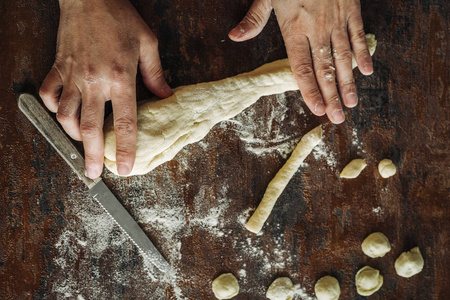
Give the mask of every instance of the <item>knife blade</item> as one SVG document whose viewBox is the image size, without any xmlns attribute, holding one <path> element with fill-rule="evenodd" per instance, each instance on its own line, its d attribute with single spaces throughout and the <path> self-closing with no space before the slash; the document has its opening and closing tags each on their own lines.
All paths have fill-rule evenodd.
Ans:
<svg viewBox="0 0 450 300">
<path fill-rule="evenodd" d="M 100 178 L 93 180 L 85 176 L 85 165 L 84 158 L 62 130 L 50 116 L 35 97 L 30 94 L 20 94 L 18 101 L 19 108 L 30 121 L 47 140 L 68 164 L 89 189 L 90 194 L 110 216 L 121 229 L 140 250 L 144 258 L 149 261 L 161 271 L 165 273 L 170 271 L 171 267 L 166 260 L 131 216 Z"/>
</svg>

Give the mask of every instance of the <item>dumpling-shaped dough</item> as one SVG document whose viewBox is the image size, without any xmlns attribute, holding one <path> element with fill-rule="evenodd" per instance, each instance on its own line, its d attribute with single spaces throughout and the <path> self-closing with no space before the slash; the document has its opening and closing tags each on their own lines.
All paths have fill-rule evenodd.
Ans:
<svg viewBox="0 0 450 300">
<path fill-rule="evenodd" d="M 357 289 L 358 294 L 365 296 L 369 296 L 379 290 L 383 283 L 383 277 L 377 269 L 372 268 L 368 266 L 365 266 L 357 272 L 355 278 L 355 282 Z"/>
<path fill-rule="evenodd" d="M 216 278 L 212 283 L 212 289 L 216 298 L 219 299 L 230 299 L 235 296 L 239 293 L 239 284 L 237 280 L 232 273 L 224 273 Z"/>
<path fill-rule="evenodd" d="M 391 250 L 391 246 L 388 239 L 383 233 L 379 232 L 375 232 L 366 237 L 361 246 L 363 253 L 372 258 L 382 257 Z"/>
<path fill-rule="evenodd" d="M 340 288 L 339 283 L 337 279 L 331 276 L 325 276 L 320 279 L 319 279 L 315 285 L 314 290 L 315 290 L 315 294 L 318 300 L 336 300 L 339 298 L 340 294 Z"/>
<path fill-rule="evenodd" d="M 265 296 L 271 300 L 290 300 L 292 299 L 294 294 L 293 289 L 293 284 L 291 280 L 287 277 L 282 277 L 275 279 L 269 287 Z"/>
<path fill-rule="evenodd" d="M 355 159 L 350 162 L 350 163 L 346 165 L 340 174 L 340 178 L 356 178 L 367 165 L 364 160 L 360 159 Z"/>
<path fill-rule="evenodd" d="M 393 176 L 396 172 L 396 167 L 390 159 L 384 159 L 379 163 L 378 168 L 380 174 L 383 178 L 387 178 Z"/>
<path fill-rule="evenodd" d="M 416 247 L 408 251 L 403 253 L 399 256 L 395 262 L 395 269 L 398 275 L 403 277 L 408 278 L 421 272 L 424 265 L 424 261 L 422 256 L 418 247 Z"/>
</svg>

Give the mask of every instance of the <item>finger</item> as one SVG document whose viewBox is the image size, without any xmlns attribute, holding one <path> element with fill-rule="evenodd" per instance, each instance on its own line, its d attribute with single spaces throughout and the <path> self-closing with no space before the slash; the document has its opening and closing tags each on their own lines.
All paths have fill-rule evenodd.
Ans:
<svg viewBox="0 0 450 300">
<path fill-rule="evenodd" d="M 299 34 L 290 34 L 284 36 L 285 43 L 288 56 L 294 76 L 297 82 L 303 98 L 308 107 L 315 115 L 320 116 L 325 114 L 325 105 L 323 101 L 322 96 L 318 87 L 314 73 L 308 38 L 306 36 Z"/>
<path fill-rule="evenodd" d="M 114 114 L 114 127 L 116 138 L 116 154 L 117 170 L 120 175 L 125 176 L 129 174 L 132 170 L 135 158 L 136 150 L 137 120 L 136 95 L 134 83 L 132 86 L 127 86 L 113 87 L 111 90 L 111 96 Z"/>
<path fill-rule="evenodd" d="M 340 94 L 343 100 L 343 103 L 348 107 L 353 107 L 357 105 L 358 99 L 355 82 L 353 77 L 352 66 L 352 55 L 347 33 L 347 32 L 343 30 L 339 31 L 335 30 L 337 31 L 333 31 L 331 39 L 332 39 L 333 57 Z"/>
<path fill-rule="evenodd" d="M 359 10 L 350 15 L 348 22 L 348 30 L 353 51 L 358 67 L 362 74 L 369 75 L 373 73 L 373 64 L 372 59 L 367 46 L 365 36 L 365 32 L 363 26 L 363 22 L 360 10 Z"/>
<path fill-rule="evenodd" d="M 252 38 L 258 35 L 262 30 L 266 24 L 270 16 L 272 10 L 272 6 L 269 0 L 255 0 L 247 13 L 240 23 L 236 27 L 230 31 L 228 35 L 231 40 L 238 42 L 247 40 Z"/>
<path fill-rule="evenodd" d="M 59 99 L 61 91 L 63 84 L 60 74 L 57 69 L 53 66 L 50 71 L 47 75 L 42 84 L 39 91 L 39 94 L 45 105 L 49 110 L 55 113 L 57 112 L 59 104 Z"/>
<path fill-rule="evenodd" d="M 171 96 L 173 92 L 167 83 L 164 77 L 163 71 L 160 60 L 158 49 L 158 42 L 155 36 L 150 32 L 146 38 L 142 40 L 141 44 L 139 61 L 139 65 L 144 82 L 148 89 L 157 96 L 161 98 L 165 98 Z"/>
<path fill-rule="evenodd" d="M 65 85 L 62 91 L 60 99 L 60 103 L 58 108 L 56 117 L 58 121 L 62 126 L 65 131 L 74 139 L 80 141 L 82 140 L 80 129 L 80 120 L 79 122 L 81 99 L 81 94 L 77 87 L 70 83 Z"/>
<path fill-rule="evenodd" d="M 87 176 L 94 179 L 100 176 L 103 168 L 104 146 L 104 141 L 102 129 L 103 125 L 105 99 L 98 95 L 92 93 L 92 91 L 83 92 L 83 101 L 81 109 L 80 128 L 85 154 L 85 159 Z"/>
<path fill-rule="evenodd" d="M 326 107 L 326 113 L 331 122 L 335 124 L 342 123 L 345 119 L 340 101 L 340 98 L 337 90 L 335 78 L 335 70 L 331 53 L 330 42 L 329 38 L 321 41 L 311 40 L 311 51 L 316 79 Z"/>
</svg>

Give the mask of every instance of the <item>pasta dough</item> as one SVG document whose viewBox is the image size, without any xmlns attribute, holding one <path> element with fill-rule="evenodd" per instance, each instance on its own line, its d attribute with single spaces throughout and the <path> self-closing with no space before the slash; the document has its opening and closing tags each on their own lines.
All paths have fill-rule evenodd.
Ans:
<svg viewBox="0 0 450 300">
<path fill-rule="evenodd" d="M 392 176 L 395 175 L 396 171 L 396 167 L 390 159 L 384 159 L 379 163 L 378 168 L 380 174 L 383 178 L 387 178 Z"/>
<path fill-rule="evenodd" d="M 355 159 L 350 162 L 350 163 L 346 165 L 340 175 L 341 178 L 350 178 L 348 179 L 356 178 L 367 165 L 364 160 L 360 159 Z"/>
<path fill-rule="evenodd" d="M 340 288 L 339 283 L 337 279 L 331 276 L 325 276 L 318 280 L 314 287 L 315 293 L 316 296 L 318 300 L 336 300 L 339 298 L 340 294 Z"/>
<path fill-rule="evenodd" d="M 161 164 L 172 159 L 184 146 L 201 140 L 216 123 L 233 117 L 254 103 L 262 96 L 283 93 L 290 90 L 299 90 L 287 59 L 283 59 L 262 66 L 253 71 L 217 81 L 179 87 L 174 90 L 174 95 L 162 100 L 155 101 L 147 100 L 138 104 L 137 117 L 138 130 L 137 134 L 136 157 L 134 165 L 130 175 L 145 174 Z M 112 172 L 117 174 L 116 157 L 116 140 L 113 123 L 113 118 L 111 114 L 106 121 L 104 126 L 105 144 L 105 166 Z"/>
<path fill-rule="evenodd" d="M 383 277 L 378 270 L 375 269 L 368 266 L 365 266 L 357 272 L 355 278 L 355 282 L 357 289 L 358 294 L 365 296 L 369 296 L 371 295 L 380 289 L 383 283 Z"/>
<path fill-rule="evenodd" d="M 372 258 L 382 257 L 391 250 L 391 246 L 388 239 L 384 234 L 379 232 L 375 232 L 366 237 L 361 246 L 363 253 Z"/>
<path fill-rule="evenodd" d="M 269 184 L 259 205 L 245 226 L 250 231 L 256 233 L 260 231 L 271 212 L 277 200 L 303 161 L 316 145 L 321 141 L 322 135 L 322 129 L 320 125 L 304 135 L 294 150 L 290 157 L 278 172 Z"/>
<path fill-rule="evenodd" d="M 395 269 L 398 275 L 407 278 L 414 276 L 422 271 L 424 265 L 424 261 L 422 256 L 418 247 L 416 247 L 408 251 L 403 253 L 399 256 L 395 262 Z"/>
<path fill-rule="evenodd" d="M 289 300 L 293 299 L 294 294 L 292 281 L 287 277 L 282 277 L 275 279 L 269 287 L 265 296 L 271 300 Z"/>
<path fill-rule="evenodd" d="M 216 278 L 212 283 L 212 289 L 216 298 L 219 299 L 230 299 L 235 296 L 239 293 L 239 284 L 237 280 L 232 273 L 224 273 Z"/>
</svg>

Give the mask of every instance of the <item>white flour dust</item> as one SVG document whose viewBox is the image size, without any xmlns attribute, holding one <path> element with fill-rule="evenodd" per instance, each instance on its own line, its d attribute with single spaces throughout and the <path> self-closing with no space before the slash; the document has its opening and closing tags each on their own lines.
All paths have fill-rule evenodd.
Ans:
<svg viewBox="0 0 450 300">
<path fill-rule="evenodd" d="M 250 216 L 252 209 L 246 210 L 238 216 L 229 214 L 230 206 L 243 199 L 232 199 L 228 186 L 219 178 L 212 178 L 210 183 L 201 186 L 193 197 L 191 206 L 184 204 L 184 191 L 191 183 L 180 184 L 175 177 L 156 171 L 147 176 L 136 176 L 120 182 L 112 174 L 107 173 L 105 178 L 117 183 L 113 188 L 117 191 L 129 191 L 116 194 L 129 209 L 130 213 L 146 232 L 153 233 L 158 243 L 159 249 L 176 271 L 170 276 L 162 276 L 152 265 L 147 265 L 148 272 L 142 271 L 142 263 L 146 264 L 128 238 L 93 199 L 88 195 L 87 191 L 79 189 L 79 181 L 71 173 L 68 177 L 68 194 L 64 196 L 66 221 L 65 229 L 55 244 L 54 275 L 55 280 L 52 284 L 52 292 L 59 298 L 71 298 L 79 300 L 108 298 L 110 294 L 105 285 L 116 287 L 140 289 L 140 294 L 154 295 L 152 299 L 165 299 L 167 291 L 177 299 L 189 299 L 182 287 L 192 279 L 180 271 L 180 262 L 183 256 L 181 241 L 199 232 L 208 232 L 208 238 L 221 244 L 226 239 L 232 240 L 231 245 L 224 245 L 240 250 L 243 254 L 234 258 L 240 267 L 237 274 L 241 283 L 245 284 L 254 270 L 246 269 L 246 259 L 250 258 L 261 263 L 261 277 L 281 272 L 295 264 L 288 249 L 284 247 L 284 235 L 277 236 L 271 245 L 266 245 L 256 238 L 240 239 L 231 237 L 237 222 L 243 226 Z M 255 107 L 251 107 L 232 119 L 218 124 L 220 129 L 233 131 L 242 142 L 247 152 L 260 156 L 275 152 L 287 158 L 302 136 L 291 133 L 285 127 L 296 125 L 287 118 L 288 104 L 285 95 L 279 95 L 264 103 L 269 105 L 268 113 L 261 118 L 257 117 Z M 182 173 L 194 169 L 195 165 L 184 154 L 176 156 L 178 172 Z M 323 145 L 313 156 L 317 159 L 326 159 L 329 165 L 335 166 L 333 154 Z M 247 287 L 247 292 L 251 295 L 265 295 L 267 286 Z M 312 300 L 300 286 L 296 284 L 296 294 L 302 299 Z M 206 149 L 210 146 L 203 140 L 196 144 Z M 105 274 L 105 265 L 111 266 L 109 270 L 110 274 Z"/>
</svg>

